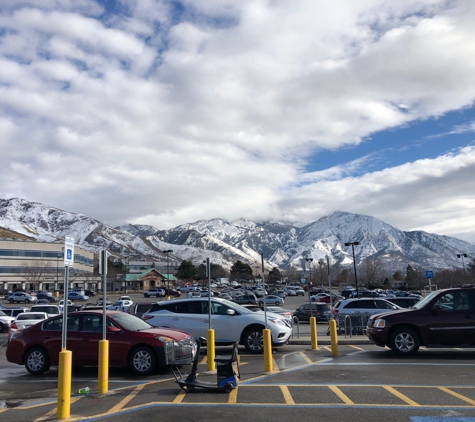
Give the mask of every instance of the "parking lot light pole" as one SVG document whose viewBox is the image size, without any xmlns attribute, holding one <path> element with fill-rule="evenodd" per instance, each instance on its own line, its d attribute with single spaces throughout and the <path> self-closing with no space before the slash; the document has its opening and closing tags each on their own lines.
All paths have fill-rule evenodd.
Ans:
<svg viewBox="0 0 475 422">
<path fill-rule="evenodd" d="M 457 258 L 462 259 L 463 270 L 464 276 L 464 282 L 466 282 L 466 274 L 464 262 L 464 258 L 467 258 L 468 255 L 465 253 L 460 253 L 462 254 L 457 254 Z"/>
<path fill-rule="evenodd" d="M 354 248 L 354 246 L 356 246 L 360 244 L 359 242 L 349 242 L 345 243 L 345 246 L 352 246 L 352 250 L 354 267 L 355 282 L 356 292 L 356 297 L 359 298 L 358 283 L 357 279 L 356 264 Z"/>
<path fill-rule="evenodd" d="M 169 300 L 170 300 L 169 286 L 169 276 L 170 278 L 169 269 L 169 253 L 174 252 L 171 250 L 164 250 L 166 251 L 162 251 L 162 253 L 166 254 L 167 260 L 167 292 L 166 299 Z"/>
</svg>

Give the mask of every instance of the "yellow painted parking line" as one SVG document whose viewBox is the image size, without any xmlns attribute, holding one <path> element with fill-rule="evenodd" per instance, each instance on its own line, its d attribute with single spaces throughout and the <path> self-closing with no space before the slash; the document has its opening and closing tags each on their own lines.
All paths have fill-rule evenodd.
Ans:
<svg viewBox="0 0 475 422">
<path fill-rule="evenodd" d="M 56 415 L 57 411 L 57 408 L 55 407 L 49 412 L 45 414 L 45 415 L 34 420 L 34 422 L 40 422 L 49 419 L 51 416 Z M 72 404 L 82 398 L 83 397 L 74 397 L 76 398 L 71 398 L 70 403 L 71 404 Z"/>
<path fill-rule="evenodd" d="M 284 397 L 286 405 L 287 404 L 294 405 L 295 403 L 289 390 L 287 386 L 280 386 L 280 388 Z"/>
<path fill-rule="evenodd" d="M 179 394 L 177 395 L 173 401 L 174 404 L 181 403 L 183 400 L 186 394 L 187 393 L 183 390 L 180 390 Z"/>
<path fill-rule="evenodd" d="M 280 371 L 279 367 L 276 362 L 274 358 L 273 361 L 273 371 L 279 372 Z"/>
<path fill-rule="evenodd" d="M 133 391 L 122 400 L 110 409 L 109 412 L 113 412 L 112 413 L 116 412 L 120 410 L 128 404 L 145 386 L 145 384 L 141 384 L 143 385 L 138 385 Z"/>
<path fill-rule="evenodd" d="M 471 399 L 453 391 L 445 387 L 437 387 L 438 389 L 447 393 L 464 401 L 473 405 L 475 405 L 475 401 Z"/>
<path fill-rule="evenodd" d="M 238 388 L 231 390 L 230 394 L 229 392 L 228 404 L 236 404 L 237 402 L 237 396 Z"/>
<path fill-rule="evenodd" d="M 202 364 L 206 364 L 207 362 L 207 355 L 205 355 L 201 361 L 198 363 Z"/>
<path fill-rule="evenodd" d="M 329 389 L 335 393 L 345 404 L 350 405 L 354 405 L 354 402 L 339 389 L 338 387 L 334 386 L 329 386 Z"/>
<path fill-rule="evenodd" d="M 381 386 L 385 389 L 406 403 L 412 406 L 414 406 L 416 407 L 421 405 L 406 396 L 398 391 L 394 388 L 389 386 Z"/>
<path fill-rule="evenodd" d="M 364 351 L 365 349 L 359 347 L 354 345 L 351 345 L 349 346 L 357 350 Z"/>
<path fill-rule="evenodd" d="M 330 349 L 332 348 L 328 346 L 324 346 L 324 349 L 330 352 L 333 351 Z"/>
<path fill-rule="evenodd" d="M 299 352 L 299 353 L 302 357 L 308 364 L 312 364 L 313 363 L 311 359 L 307 357 L 305 353 L 303 352 Z"/>
</svg>

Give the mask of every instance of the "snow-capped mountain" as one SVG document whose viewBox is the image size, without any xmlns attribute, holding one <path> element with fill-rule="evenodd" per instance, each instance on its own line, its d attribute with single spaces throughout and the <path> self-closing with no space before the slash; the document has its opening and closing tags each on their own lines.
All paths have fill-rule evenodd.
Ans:
<svg viewBox="0 0 475 422">
<path fill-rule="evenodd" d="M 87 249 L 95 251 L 105 248 L 117 255 L 134 259 L 162 257 L 161 250 L 171 249 L 177 258 L 190 260 L 197 265 L 208 257 L 214 263 L 228 268 L 238 259 L 253 266 L 260 266 L 262 250 L 267 268 L 275 266 L 284 269 L 292 264 L 300 268 L 303 258 L 312 258 L 316 261 L 330 257 L 331 261 L 349 265 L 353 262 L 352 247 L 345 247 L 345 242 L 361 242 L 355 249 L 357 264 L 369 257 L 379 257 L 390 270 L 403 270 L 409 264 L 429 269 L 460 267 L 461 263 L 457 257 L 457 253 L 466 253 L 471 260 L 475 255 L 475 247 L 467 242 L 455 238 L 418 231 L 404 232 L 373 217 L 343 212 L 337 212 L 306 225 L 285 221 L 256 222 L 245 219 L 227 221 L 223 219 L 201 220 L 162 231 L 148 225 L 126 225 L 114 228 L 83 215 L 64 211 L 45 205 L 14 198 L 9 200 L 0 200 L 0 228 L 11 230 L 41 241 L 63 241 L 66 235 L 74 237 L 77 244 Z"/>
</svg>

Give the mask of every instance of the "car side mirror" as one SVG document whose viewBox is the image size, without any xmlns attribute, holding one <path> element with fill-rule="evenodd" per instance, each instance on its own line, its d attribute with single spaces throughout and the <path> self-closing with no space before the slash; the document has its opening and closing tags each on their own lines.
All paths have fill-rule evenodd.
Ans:
<svg viewBox="0 0 475 422">
<path fill-rule="evenodd" d="M 433 313 L 438 313 L 442 309 L 440 304 L 436 303 L 432 306 L 432 308 L 431 309 Z"/>
<path fill-rule="evenodd" d="M 235 315 L 235 311 L 231 309 L 228 309 L 227 311 L 227 315 Z"/>
</svg>

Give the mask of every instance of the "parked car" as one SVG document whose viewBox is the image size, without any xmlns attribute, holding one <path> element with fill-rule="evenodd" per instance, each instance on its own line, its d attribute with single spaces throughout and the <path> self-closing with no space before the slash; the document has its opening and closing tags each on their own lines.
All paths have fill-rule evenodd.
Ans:
<svg viewBox="0 0 475 422">
<path fill-rule="evenodd" d="M 310 321 L 310 317 L 312 316 L 316 317 L 317 322 L 320 321 L 327 321 L 326 313 L 328 313 L 331 309 L 329 304 L 320 302 L 316 302 L 311 304 L 307 303 L 301 305 L 293 312 L 293 316 L 299 320 L 297 321 Z"/>
<path fill-rule="evenodd" d="M 196 342 L 188 333 L 168 329 L 152 327 L 146 322 L 127 313 L 114 311 L 107 311 L 106 318 L 106 328 L 109 345 L 109 366 L 129 367 L 136 375 L 149 375 L 157 369 L 172 364 L 188 364 L 192 362 L 196 352 Z M 49 319 L 13 334 L 6 350 L 7 361 L 20 365 L 25 365 L 27 371 L 34 375 L 45 373 L 51 366 L 57 366 L 62 344 L 62 331 L 63 315 Z M 98 366 L 99 343 L 102 339 L 102 330 L 103 318 L 102 311 L 91 310 L 68 314 L 67 321 L 68 350 L 72 351 L 72 366 Z"/>
<path fill-rule="evenodd" d="M 394 311 L 404 309 L 394 304 L 385 299 L 381 298 L 355 298 L 353 299 L 346 299 L 338 301 L 334 306 L 333 309 L 334 314 L 344 315 L 349 314 L 349 315 L 357 313 L 368 314 L 373 314 L 385 312 L 390 311 Z"/>
<path fill-rule="evenodd" d="M 420 346 L 433 347 L 460 346 L 475 346 L 474 330 L 475 310 L 475 287 L 462 287 L 435 291 L 419 301 L 410 309 L 394 313 L 383 313 L 370 318 L 368 322 L 367 337 L 378 346 L 391 348 L 395 353 L 401 356 L 410 356 L 415 354 Z"/>
<path fill-rule="evenodd" d="M 10 327 L 11 323 L 15 320 L 15 317 L 10 316 L 5 313 L 1 310 L 0 311 L 0 333 L 3 332 L 7 331 Z"/>
<path fill-rule="evenodd" d="M 211 297 L 213 298 L 201 298 L 179 299 L 154 303 L 150 311 L 141 316 L 144 320 L 155 326 L 168 327 L 189 332 L 195 339 L 205 335 L 209 326 L 208 316 L 209 312 L 208 304 L 211 300 L 212 327 L 215 331 L 215 337 L 219 344 L 219 339 L 230 341 L 236 341 L 245 346 L 247 351 L 254 354 L 263 352 L 263 336 L 262 331 L 267 325 L 271 332 L 273 345 L 277 347 L 287 343 L 292 332 L 290 324 L 282 317 L 276 314 L 268 313 L 266 325 L 264 313 L 259 312 L 255 313 L 238 304 L 224 299 Z"/>
<path fill-rule="evenodd" d="M 49 317 L 55 316 L 61 313 L 59 306 L 50 304 L 46 305 L 37 304 L 33 306 L 32 306 L 29 311 L 32 312 L 42 312 L 46 313 Z"/>
<path fill-rule="evenodd" d="M 71 291 L 72 292 L 68 292 L 68 299 L 74 301 L 86 301 L 90 298 L 89 297 L 82 294 L 82 293 Z"/>
<path fill-rule="evenodd" d="M 31 303 L 36 302 L 37 298 L 37 297 L 24 292 L 12 292 L 8 297 L 8 301 L 13 304 L 14 303 L 18 303 L 22 302 L 27 303 Z"/>
<path fill-rule="evenodd" d="M 96 294 L 96 292 L 92 290 L 88 289 L 87 288 L 84 292 L 84 294 L 88 296 L 90 298 L 95 296 Z"/>
<path fill-rule="evenodd" d="M 179 297 L 181 294 L 181 292 L 177 290 L 170 288 L 166 288 L 162 290 L 164 290 L 165 296 L 170 296 Z"/>
<path fill-rule="evenodd" d="M 231 300 L 234 302 L 240 304 L 258 304 L 256 296 L 253 294 L 244 294 L 246 295 L 241 295 L 236 297 Z"/>
<path fill-rule="evenodd" d="M 186 296 L 188 298 L 198 298 L 202 297 L 200 291 L 189 291 Z"/>
<path fill-rule="evenodd" d="M 403 308 L 409 308 L 416 304 L 420 299 L 421 298 L 408 296 L 406 297 L 386 297 L 386 300 L 399 306 Z"/>
<path fill-rule="evenodd" d="M 16 318 L 15 317 L 20 313 L 29 311 L 29 308 L 25 307 L 2 307 L 0 310 L 8 316 Z"/>
<path fill-rule="evenodd" d="M 153 303 L 154 302 L 147 302 L 143 303 L 135 303 L 133 304 L 129 307 L 127 312 L 132 315 L 134 315 L 139 318 L 141 318 L 143 314 L 147 312 L 151 307 Z"/>
<path fill-rule="evenodd" d="M 163 297 L 165 296 L 165 292 L 164 289 L 158 288 L 150 288 L 149 290 L 144 292 L 143 294 L 145 298 L 148 298 L 153 296 L 158 298 L 159 297 Z"/>
<path fill-rule="evenodd" d="M 267 306 L 267 311 L 270 312 L 277 314 L 281 316 L 287 320 L 291 325 L 292 322 L 292 312 L 291 312 L 288 310 L 278 306 Z"/>
<path fill-rule="evenodd" d="M 106 307 L 106 309 L 111 310 L 115 310 L 125 312 L 127 312 L 129 308 L 133 303 L 133 301 L 129 300 L 119 300 Z"/>
<path fill-rule="evenodd" d="M 60 300 L 58 306 L 60 310 L 60 312 L 63 312 L 64 304 L 65 303 L 64 300 Z M 74 304 L 71 300 L 67 300 L 67 304 L 68 308 Z"/>
<path fill-rule="evenodd" d="M 284 303 L 284 299 L 278 296 L 274 295 L 269 295 L 264 298 L 260 298 L 258 301 L 259 306 L 263 305 L 265 301 L 266 306 L 267 305 L 278 305 L 276 306 L 283 305 Z"/>
<path fill-rule="evenodd" d="M 48 319 L 48 314 L 44 312 L 25 312 L 19 314 L 16 318 L 11 324 L 8 333 L 8 342 L 10 341 L 12 336 L 16 331 L 24 329 L 36 324 L 47 319 Z"/>
<path fill-rule="evenodd" d="M 103 296 L 101 296 L 97 299 L 96 304 L 96 305 L 103 306 Z M 112 303 L 108 297 L 106 297 L 105 301 L 106 306 L 111 305 Z"/>
<path fill-rule="evenodd" d="M 46 300 L 49 302 L 57 302 L 57 300 L 51 293 L 47 292 L 38 292 L 36 295 L 37 299 L 40 300 Z"/>
</svg>

